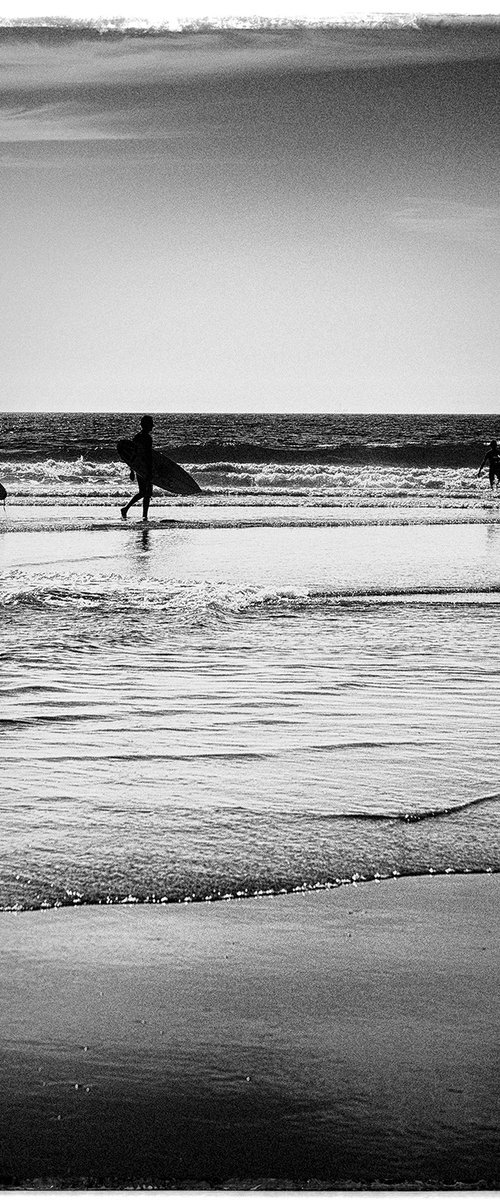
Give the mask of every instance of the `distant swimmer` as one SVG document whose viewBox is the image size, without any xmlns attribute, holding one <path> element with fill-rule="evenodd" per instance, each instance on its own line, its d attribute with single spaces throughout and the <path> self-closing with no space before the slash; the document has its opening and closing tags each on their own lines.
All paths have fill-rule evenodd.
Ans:
<svg viewBox="0 0 500 1200">
<path fill-rule="evenodd" d="M 490 446 L 485 455 L 478 472 L 478 477 L 480 476 L 485 465 L 488 464 L 490 486 L 493 493 L 495 481 L 496 479 L 497 487 L 500 480 L 500 457 L 496 440 L 491 440 Z"/>
<path fill-rule="evenodd" d="M 143 509 L 143 520 L 147 522 L 149 506 L 152 494 L 152 462 L 153 442 L 151 434 L 153 427 L 153 420 L 151 416 L 145 414 L 141 419 L 141 431 L 134 436 L 133 442 L 137 447 L 144 464 L 144 473 L 137 474 L 131 469 L 129 478 L 133 481 L 136 477 L 139 490 L 126 505 L 121 508 L 122 519 L 127 519 L 128 509 L 142 499 Z"/>
</svg>

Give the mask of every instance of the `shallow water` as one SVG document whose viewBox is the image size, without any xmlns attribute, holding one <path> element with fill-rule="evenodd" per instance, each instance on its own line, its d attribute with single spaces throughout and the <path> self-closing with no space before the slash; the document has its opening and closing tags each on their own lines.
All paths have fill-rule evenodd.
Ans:
<svg viewBox="0 0 500 1200">
<path fill-rule="evenodd" d="M 197 510 L 181 525 L 124 523 L 115 515 L 100 529 L 80 516 L 80 529 L 68 530 L 68 511 L 61 503 L 29 533 L 10 516 L 2 535 L 2 661 L 3 837 L 0 859 L 0 900 L 3 907 L 34 907 L 64 903 L 199 899 L 322 886 L 383 874 L 454 870 L 498 870 L 500 860 L 497 734 L 500 708 L 495 682 L 499 652 L 500 530 L 495 523 L 420 524 L 407 513 L 407 524 L 314 525 L 318 510 L 312 504 L 301 526 L 291 526 L 286 506 L 275 523 L 273 510 L 261 505 L 257 526 L 197 525 Z"/>
</svg>

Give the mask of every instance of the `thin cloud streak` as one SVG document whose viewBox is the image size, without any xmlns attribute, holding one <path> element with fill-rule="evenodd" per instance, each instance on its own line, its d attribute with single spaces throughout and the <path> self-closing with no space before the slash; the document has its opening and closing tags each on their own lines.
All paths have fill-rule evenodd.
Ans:
<svg viewBox="0 0 500 1200">
<path fill-rule="evenodd" d="M 142 112 L 140 106 L 135 108 L 107 107 L 102 103 L 96 107 L 96 101 L 91 102 L 71 99 L 24 108 L 5 108 L 0 116 L 0 143 L 46 142 L 115 141 L 148 140 L 155 139 L 174 142 L 180 139 L 185 140 L 188 135 L 186 129 L 156 128 L 151 125 L 149 114 Z M 196 135 L 194 131 L 192 136 L 196 141 Z"/>
<path fill-rule="evenodd" d="M 420 202 L 410 204 L 388 216 L 388 221 L 403 232 L 413 234 L 418 234 L 439 240 L 463 242 L 464 245 L 477 246 L 496 254 L 500 253 L 500 208 L 478 204 L 452 204 L 445 209 L 440 205 L 429 205 L 425 199 Z"/>
<path fill-rule="evenodd" d="M 466 204 L 458 204 L 447 206 L 445 210 L 442 205 L 429 205 L 426 200 L 410 202 L 404 207 L 388 215 L 388 222 L 402 231 L 474 245 L 482 246 L 500 254 L 500 207 Z"/>
</svg>

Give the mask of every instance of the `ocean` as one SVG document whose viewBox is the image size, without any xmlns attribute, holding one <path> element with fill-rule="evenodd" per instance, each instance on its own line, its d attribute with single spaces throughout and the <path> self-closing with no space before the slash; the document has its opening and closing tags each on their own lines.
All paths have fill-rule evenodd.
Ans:
<svg viewBox="0 0 500 1200">
<path fill-rule="evenodd" d="M 0 908 L 18 910 L 80 904 L 202 902 L 342 886 L 390 876 L 497 871 L 500 866 L 499 808 L 500 500 L 477 470 L 495 428 L 495 416 L 155 415 L 154 441 L 196 477 L 203 495 L 183 499 L 155 491 L 146 527 L 138 505 L 123 522 L 119 509 L 134 490 L 115 444 L 138 428 L 138 414 L 23 414 L 0 415 L 0 479 L 7 491 L 5 512 L 0 508 L 2 755 Z"/>
</svg>

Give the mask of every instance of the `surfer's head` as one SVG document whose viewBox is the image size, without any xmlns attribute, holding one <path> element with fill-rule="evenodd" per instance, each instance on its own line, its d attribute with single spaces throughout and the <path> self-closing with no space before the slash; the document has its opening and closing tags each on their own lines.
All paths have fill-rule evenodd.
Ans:
<svg viewBox="0 0 500 1200">
<path fill-rule="evenodd" d="M 491 449 L 494 451 L 498 450 L 497 449 L 497 442 L 496 440 L 492 440 L 490 444 Z"/>
<path fill-rule="evenodd" d="M 149 415 L 144 415 L 141 419 L 141 425 L 143 430 L 148 432 L 152 430 L 153 426 L 153 418 Z"/>
</svg>

